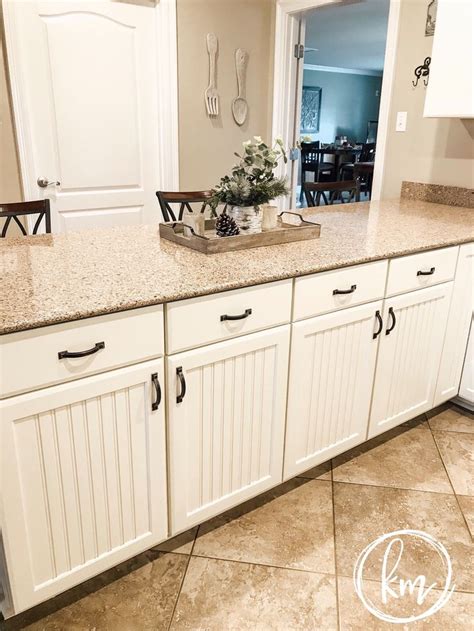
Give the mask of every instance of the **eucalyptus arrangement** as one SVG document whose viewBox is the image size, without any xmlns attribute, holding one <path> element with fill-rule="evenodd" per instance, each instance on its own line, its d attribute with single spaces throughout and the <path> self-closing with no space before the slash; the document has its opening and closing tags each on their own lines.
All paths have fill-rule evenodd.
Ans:
<svg viewBox="0 0 474 631">
<path fill-rule="evenodd" d="M 276 176 L 274 172 L 280 160 L 286 163 L 288 159 L 281 139 L 277 138 L 273 146 L 268 146 L 259 135 L 243 143 L 243 154 L 234 153 L 240 160 L 232 169 L 231 174 L 223 177 L 214 189 L 211 203 L 214 208 L 223 203 L 226 207 L 224 211 L 234 218 L 240 229 L 251 231 L 258 231 L 261 220 L 259 205 L 264 204 L 281 196 L 286 195 L 289 191 L 286 178 Z"/>
</svg>

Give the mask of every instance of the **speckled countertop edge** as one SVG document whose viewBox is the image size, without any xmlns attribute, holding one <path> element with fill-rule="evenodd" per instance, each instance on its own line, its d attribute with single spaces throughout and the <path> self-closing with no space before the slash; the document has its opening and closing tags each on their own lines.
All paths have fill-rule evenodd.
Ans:
<svg viewBox="0 0 474 631">
<path fill-rule="evenodd" d="M 4 297 L 0 327 L 1 335 L 67 322 L 241 288 L 419 252 L 473 242 L 472 215 L 454 216 L 456 226 L 451 236 L 447 233 L 451 229 L 449 213 L 453 212 L 453 207 L 423 202 L 392 202 L 353 205 L 316 213 L 323 226 L 321 239 L 255 249 L 232 253 L 207 256 L 158 239 L 156 225 L 126 228 L 29 238 L 34 239 L 27 258 L 29 266 L 39 270 L 36 274 L 20 261 L 17 267 L 19 287 L 12 282 Z M 105 250 L 92 267 L 85 264 L 84 278 L 90 283 L 91 300 L 87 296 L 58 309 L 62 296 L 66 295 L 70 269 L 62 260 L 66 288 L 56 282 L 41 266 L 47 253 L 57 258 L 58 264 L 69 251 L 68 246 L 76 254 L 89 247 L 95 254 L 99 246 Z M 114 279 L 115 284 L 107 288 L 107 274 L 113 273 L 121 251 L 108 253 L 114 245 L 131 235 L 136 239 L 135 249 L 127 243 L 127 255 L 143 255 L 132 259 L 137 265 L 135 276 L 127 267 L 128 296 L 125 285 L 122 289 L 120 271 Z M 413 230 L 392 235 L 391 242 L 383 234 L 384 224 L 392 225 L 397 214 L 408 211 L 405 222 L 422 227 L 439 228 L 439 234 L 413 236 Z M 20 258 L 25 254 L 26 240 L 10 239 L 10 244 L 2 249 Z M 51 253 L 49 244 L 44 248 L 37 247 L 41 240 L 51 239 Z M 338 231 L 346 226 L 349 233 L 345 241 Z M 175 287 L 172 276 L 184 271 Z M 77 281 L 78 272 L 74 269 L 70 285 Z M 380 224 L 374 232 L 372 221 Z M 147 260 L 153 270 L 145 269 Z M 142 275 L 147 276 L 141 287 Z M 26 273 L 22 277 L 22 263 Z M 15 299 L 24 301 L 15 305 Z M 171 268 L 166 271 L 166 262 Z M 160 269 L 160 259 L 164 259 Z"/>
</svg>

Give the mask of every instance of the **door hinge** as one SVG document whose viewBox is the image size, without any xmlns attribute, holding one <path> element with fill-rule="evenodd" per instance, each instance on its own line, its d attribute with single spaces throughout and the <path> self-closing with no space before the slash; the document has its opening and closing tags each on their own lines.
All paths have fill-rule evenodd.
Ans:
<svg viewBox="0 0 474 631">
<path fill-rule="evenodd" d="M 288 156 L 290 161 L 295 161 L 299 159 L 300 155 L 300 151 L 298 147 L 294 147 L 289 150 L 289 154 Z"/>
<path fill-rule="evenodd" d="M 294 50 L 294 57 L 297 59 L 303 59 L 304 57 L 304 45 L 302 44 L 296 44 Z"/>
</svg>

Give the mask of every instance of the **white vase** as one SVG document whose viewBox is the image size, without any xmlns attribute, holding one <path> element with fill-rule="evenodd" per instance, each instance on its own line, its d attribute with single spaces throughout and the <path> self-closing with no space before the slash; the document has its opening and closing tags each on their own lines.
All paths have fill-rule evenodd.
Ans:
<svg viewBox="0 0 474 631">
<path fill-rule="evenodd" d="M 234 219 L 242 234 L 252 234 L 261 232 L 262 228 L 262 212 L 258 206 L 230 206 L 227 211 L 227 214 Z"/>
</svg>

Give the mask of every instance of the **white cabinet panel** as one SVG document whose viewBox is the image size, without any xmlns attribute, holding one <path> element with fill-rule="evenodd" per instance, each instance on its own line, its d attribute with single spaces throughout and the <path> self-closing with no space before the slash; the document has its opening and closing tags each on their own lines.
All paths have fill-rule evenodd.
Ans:
<svg viewBox="0 0 474 631">
<path fill-rule="evenodd" d="M 152 374 L 163 384 L 163 359 L 11 399 L 3 403 L 1 427 L 2 443 L 2 481 L 3 509 L 2 528 L 15 610 L 20 611 L 46 599 L 156 544 L 167 537 L 167 513 L 164 402 L 152 411 L 152 403 L 157 400 L 157 389 L 152 380 Z"/>
<path fill-rule="evenodd" d="M 284 479 L 289 478 L 334 456 L 365 440 L 367 432 L 370 405 L 376 358 L 378 339 L 374 338 L 374 332 L 381 329 L 375 313 L 381 311 L 382 305 L 380 301 L 307 320 L 293 325 L 285 456 Z"/>
<path fill-rule="evenodd" d="M 453 283 L 451 282 L 394 297 L 385 301 L 383 318 L 384 328 L 380 341 L 369 431 L 369 438 L 381 433 L 432 408 Z"/>
<path fill-rule="evenodd" d="M 471 324 L 469 339 L 464 364 L 460 386 L 459 395 L 460 397 L 472 405 L 474 405 L 474 320 Z"/>
<path fill-rule="evenodd" d="M 171 530 L 174 534 L 225 510 L 279 483 L 282 476 L 283 449 L 289 341 L 289 325 L 172 356 L 167 359 L 168 417 Z M 177 396 L 185 390 L 185 395 L 180 403 Z"/>
<path fill-rule="evenodd" d="M 458 394 L 459 387 L 473 309 L 473 298 L 474 244 L 467 244 L 460 247 L 457 268 L 443 349 L 434 402 L 434 407 L 452 398 Z"/>
<path fill-rule="evenodd" d="M 474 3 L 470 0 L 438 0 L 438 4 L 428 87 L 427 86 L 424 113 L 424 117 L 443 117 L 474 118 L 474 96 L 473 83 L 474 69 L 472 44 L 474 37 Z"/>
</svg>

